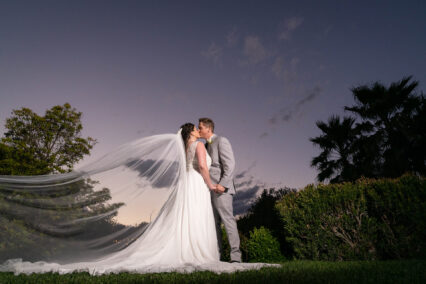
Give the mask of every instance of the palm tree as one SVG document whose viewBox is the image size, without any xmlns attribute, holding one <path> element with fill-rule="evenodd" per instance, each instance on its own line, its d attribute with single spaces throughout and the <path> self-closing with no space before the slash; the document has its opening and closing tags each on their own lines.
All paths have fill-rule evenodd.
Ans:
<svg viewBox="0 0 426 284">
<path fill-rule="evenodd" d="M 309 139 L 315 144 L 319 146 L 322 150 L 319 156 L 312 158 L 311 167 L 316 167 L 319 171 L 317 178 L 321 182 L 328 179 L 332 182 L 352 181 L 362 176 L 369 177 L 397 177 L 407 172 L 412 172 L 426 176 L 426 101 L 423 93 L 419 95 L 414 92 L 420 84 L 409 76 L 387 87 L 377 81 L 371 85 L 363 85 L 351 89 L 355 100 L 355 106 L 343 108 L 355 114 L 359 122 L 355 123 L 356 119 L 349 116 L 344 117 L 342 122 L 338 116 L 332 116 L 327 123 L 319 121 L 315 124 L 322 130 L 323 134 L 318 137 Z"/>
<path fill-rule="evenodd" d="M 353 163 L 353 159 L 355 152 L 354 141 L 356 141 L 360 131 L 355 125 L 355 118 L 347 116 L 345 116 L 341 122 L 339 116 L 333 116 L 329 118 L 327 123 L 320 121 L 316 122 L 317 127 L 324 133 L 319 136 L 314 138 L 310 138 L 310 141 L 319 146 L 323 150 L 320 154 L 312 159 L 311 164 L 312 167 L 316 167 L 319 171 L 317 177 L 318 181 L 322 182 L 328 179 L 331 183 L 347 180 L 352 180 L 357 177 L 357 170 Z"/>
<path fill-rule="evenodd" d="M 374 150 L 372 154 L 381 157 L 373 160 L 381 160 L 380 172 L 374 173 L 380 176 L 397 177 L 407 171 L 424 172 L 425 167 L 424 165 L 425 157 L 423 147 L 419 147 L 419 142 L 424 141 L 426 132 L 425 125 L 421 126 L 418 121 L 424 119 L 425 112 L 424 109 L 425 100 L 423 95 L 418 96 L 414 93 L 419 84 L 417 81 L 410 81 L 413 77 L 409 76 L 404 78 L 400 81 L 392 83 L 388 88 L 378 82 L 375 83 L 371 86 L 364 85 L 351 89 L 357 105 L 350 107 L 345 107 L 345 109 L 354 113 L 362 119 L 364 126 L 370 129 L 367 139 Z"/>
</svg>

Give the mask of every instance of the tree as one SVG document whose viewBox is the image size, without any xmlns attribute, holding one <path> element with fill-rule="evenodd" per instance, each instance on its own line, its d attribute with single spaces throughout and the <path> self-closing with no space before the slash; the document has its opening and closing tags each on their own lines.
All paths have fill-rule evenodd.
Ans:
<svg viewBox="0 0 426 284">
<path fill-rule="evenodd" d="M 345 107 L 345 109 L 354 113 L 362 120 L 361 125 L 364 125 L 370 129 L 368 136 L 371 141 L 375 143 L 376 153 L 381 159 L 381 169 L 379 175 L 385 177 L 398 177 L 407 172 L 416 172 L 420 174 L 426 174 L 426 169 L 425 165 L 426 157 L 424 149 L 426 133 L 426 124 L 422 123 L 425 119 L 426 114 L 425 109 L 425 98 L 422 94 L 416 95 L 415 91 L 419 84 L 418 81 L 411 81 L 412 77 L 410 76 L 404 78 L 400 81 L 392 83 L 388 88 L 377 82 L 371 86 L 363 85 L 352 89 L 356 105 L 351 107 Z"/>
<path fill-rule="evenodd" d="M 318 178 L 319 181 L 323 181 L 329 178 L 333 182 L 338 182 L 344 180 L 352 180 L 356 175 L 356 170 L 353 162 L 354 146 L 354 142 L 357 138 L 359 129 L 354 127 L 355 122 L 355 118 L 351 117 L 344 117 L 342 122 L 338 116 L 332 116 L 327 123 L 320 121 L 316 123 L 317 127 L 322 130 L 323 134 L 315 138 L 309 140 L 323 149 L 321 154 L 313 159 L 310 166 L 317 167 L 320 171 Z"/>
<path fill-rule="evenodd" d="M 282 255 L 291 255 L 291 250 L 286 241 L 285 240 L 284 228 L 281 216 L 275 206 L 277 201 L 282 199 L 286 195 L 297 190 L 285 187 L 287 188 L 274 189 L 272 188 L 268 190 L 266 188 L 262 193 L 253 203 L 246 214 L 237 220 L 237 225 L 240 232 L 246 239 L 250 238 L 250 232 L 257 228 L 264 227 L 270 230 L 273 236 L 277 239 L 280 244 Z"/>
<path fill-rule="evenodd" d="M 119 246 L 113 241 L 127 238 L 130 232 L 122 225 L 113 220 L 123 203 L 107 203 L 111 198 L 110 191 L 107 187 L 95 191 L 94 187 L 98 182 L 88 178 L 52 187 L 47 191 L 31 190 L 23 193 L 7 186 L 0 189 L 0 262 L 13 258 L 21 258 L 34 261 L 51 259 L 63 255 L 73 255 L 72 251 L 78 251 L 80 255 L 87 257 L 94 255 L 102 250 L 116 250 Z M 98 244 L 95 248 L 86 247 L 85 240 L 91 241 L 97 238 L 103 238 L 103 242 Z"/>
<path fill-rule="evenodd" d="M 0 186 L 0 260 L 4 261 L 9 258 L 23 257 L 33 260 L 46 258 L 52 255 L 74 250 L 82 251 L 84 249 L 73 245 L 73 240 L 98 237 L 106 235 L 112 236 L 111 232 L 115 232 L 115 239 L 128 238 L 128 233 L 118 235 L 118 231 L 131 232 L 113 220 L 123 203 L 107 203 L 111 198 L 110 191 L 107 187 L 95 192 L 94 187 L 97 182 L 87 178 L 72 182 L 56 185 L 47 191 L 32 190 L 24 192 L 18 190 L 5 184 Z M 55 106 L 45 112 L 45 116 L 39 116 L 27 107 L 12 111 L 13 116 L 6 120 L 6 133 L 0 144 L 0 175 L 36 175 L 54 173 L 63 173 L 72 171 L 74 164 L 80 160 L 84 155 L 88 155 L 97 141 L 91 137 L 81 138 L 82 125 L 80 120 L 82 113 L 77 111 L 67 103 L 62 106 Z M 34 188 L 43 189 L 43 185 L 33 184 Z M 64 227 L 64 223 L 76 224 L 69 228 Z M 105 242 L 104 247 L 111 247 L 113 242 Z M 62 238 L 61 242 L 54 241 L 57 237 Z M 71 244 L 62 245 L 68 240 Z"/>
<path fill-rule="evenodd" d="M 13 110 L 13 116 L 7 119 L 5 126 L 7 130 L 0 146 L 0 174 L 25 175 L 33 175 L 53 173 L 62 173 L 72 171 L 74 164 L 90 153 L 90 149 L 96 144 L 96 140 L 90 137 L 84 138 L 81 137 L 82 125 L 80 120 L 82 113 L 71 107 L 69 103 L 65 103 L 63 106 L 57 105 L 46 111 L 44 116 L 40 116 L 28 108 L 22 108 L 19 110 Z"/>
<path fill-rule="evenodd" d="M 411 81 L 412 76 L 405 78 L 386 87 L 377 81 L 371 85 L 362 85 L 351 89 L 355 100 L 355 105 L 351 107 L 346 106 L 345 110 L 353 113 L 356 117 L 345 116 L 341 122 L 339 116 L 332 116 L 327 123 L 318 121 L 317 125 L 324 134 L 309 140 L 322 149 L 320 154 L 312 159 L 311 166 L 316 168 L 320 171 L 316 178 L 321 182 L 327 180 L 332 182 L 352 181 L 362 176 L 369 177 L 397 177 L 407 172 L 411 172 L 426 175 L 426 151 L 424 146 L 426 142 L 426 103 L 424 95 L 414 93 L 418 86 L 418 81 Z"/>
</svg>

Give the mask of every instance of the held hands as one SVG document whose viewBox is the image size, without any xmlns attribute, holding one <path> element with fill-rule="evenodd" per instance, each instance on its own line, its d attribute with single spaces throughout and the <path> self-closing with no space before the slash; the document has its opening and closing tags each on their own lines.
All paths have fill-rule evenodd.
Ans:
<svg viewBox="0 0 426 284">
<path fill-rule="evenodd" d="M 217 185 L 210 184 L 209 186 L 208 186 L 210 190 L 216 192 L 217 190 Z"/>
<path fill-rule="evenodd" d="M 225 189 L 222 185 L 218 184 L 214 185 L 212 183 L 209 187 L 209 189 L 217 193 L 222 193 L 226 190 Z"/>
<path fill-rule="evenodd" d="M 218 193 L 222 193 L 226 190 L 225 189 L 222 185 L 218 184 L 216 186 L 216 192 Z"/>
</svg>

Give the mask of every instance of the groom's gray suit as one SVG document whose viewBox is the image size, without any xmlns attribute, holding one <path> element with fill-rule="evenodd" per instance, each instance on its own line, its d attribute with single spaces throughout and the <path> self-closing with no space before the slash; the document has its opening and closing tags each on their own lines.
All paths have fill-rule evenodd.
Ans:
<svg viewBox="0 0 426 284">
<path fill-rule="evenodd" d="M 222 221 L 227 233 L 231 249 L 231 261 L 241 261 L 240 241 L 236 221 L 233 214 L 233 196 L 236 192 L 233 180 L 235 167 L 235 161 L 231 145 L 227 138 L 214 134 L 211 138 L 211 143 L 206 143 L 207 150 L 212 160 L 212 163 L 210 169 L 210 176 L 212 180 L 212 183 L 222 185 L 225 189 L 225 193 L 216 193 L 212 191 L 211 195 L 216 225 L 217 236 L 220 248 L 222 251 L 222 233 L 220 225 Z"/>
</svg>

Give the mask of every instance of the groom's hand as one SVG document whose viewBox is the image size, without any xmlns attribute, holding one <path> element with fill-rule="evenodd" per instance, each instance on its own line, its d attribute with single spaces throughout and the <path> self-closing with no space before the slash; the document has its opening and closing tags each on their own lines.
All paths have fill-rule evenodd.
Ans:
<svg viewBox="0 0 426 284">
<path fill-rule="evenodd" d="M 217 192 L 217 185 L 210 185 L 209 188 L 211 191 Z"/>
<path fill-rule="evenodd" d="M 221 193 L 225 192 L 225 189 L 222 185 L 218 184 L 216 186 L 217 190 L 216 191 L 217 193 Z"/>
</svg>

